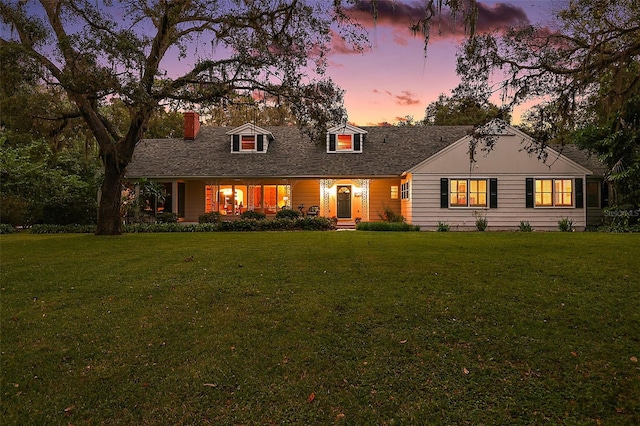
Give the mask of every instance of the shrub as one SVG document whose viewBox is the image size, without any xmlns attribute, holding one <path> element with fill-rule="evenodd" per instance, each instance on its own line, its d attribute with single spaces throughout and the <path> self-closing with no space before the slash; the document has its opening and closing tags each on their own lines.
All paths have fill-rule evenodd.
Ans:
<svg viewBox="0 0 640 426">
<path fill-rule="evenodd" d="M 420 231 L 420 226 L 408 224 L 404 222 L 361 222 L 356 225 L 356 230 L 365 231 L 394 231 L 399 232 Z"/>
<path fill-rule="evenodd" d="M 444 222 L 440 222 L 440 220 L 437 225 L 437 231 L 440 232 L 449 232 L 450 230 L 450 225 Z"/>
<path fill-rule="evenodd" d="M 47 234 L 70 233 L 85 233 L 90 234 L 95 233 L 96 228 L 95 225 L 76 225 L 78 224 L 64 225 L 40 224 L 35 224 L 30 228 L 30 232 L 34 234 Z"/>
<path fill-rule="evenodd" d="M 480 231 L 485 231 L 488 225 L 488 222 L 485 216 L 481 216 L 480 214 L 475 214 L 476 218 L 475 225 L 477 230 Z"/>
<path fill-rule="evenodd" d="M 4 224 L 0 224 L 0 234 L 8 234 L 13 233 L 15 232 L 15 228 L 10 224 L 6 224 L 2 223 Z"/>
<path fill-rule="evenodd" d="M 247 210 L 240 215 L 242 219 L 250 219 L 261 220 L 266 219 L 266 214 L 257 211 L 251 210 Z"/>
<path fill-rule="evenodd" d="M 206 213 L 199 216 L 199 223 L 203 224 L 204 223 L 220 223 L 221 219 L 221 215 L 220 213 L 216 211 L 211 211 L 213 212 Z"/>
<path fill-rule="evenodd" d="M 381 220 L 385 222 L 396 223 L 400 223 L 405 222 L 405 218 L 401 215 L 396 213 L 390 206 L 383 205 L 383 211 L 378 214 Z"/>
<path fill-rule="evenodd" d="M 574 231 L 573 224 L 574 224 L 572 219 L 566 218 L 562 218 L 558 223 L 558 229 L 563 232 L 570 232 Z"/>
<path fill-rule="evenodd" d="M 291 209 L 282 209 L 276 213 L 276 219 L 296 219 L 298 218 L 302 215 L 299 211 Z"/>
<path fill-rule="evenodd" d="M 156 219 L 158 223 L 177 223 L 178 219 L 176 214 L 171 212 L 164 212 L 156 216 Z"/>
<path fill-rule="evenodd" d="M 524 232 L 532 232 L 533 228 L 532 227 L 528 221 L 521 221 L 519 224 L 519 231 Z"/>
</svg>

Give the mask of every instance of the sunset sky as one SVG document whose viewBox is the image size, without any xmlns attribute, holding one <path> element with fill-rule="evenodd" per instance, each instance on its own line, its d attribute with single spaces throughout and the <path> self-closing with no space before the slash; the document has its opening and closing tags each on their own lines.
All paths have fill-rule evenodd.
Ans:
<svg viewBox="0 0 640 426">
<path fill-rule="evenodd" d="M 460 27 L 454 31 L 448 16 L 440 17 L 440 34 L 433 30 L 426 58 L 423 51 L 424 41 L 420 36 L 414 37 L 408 28 L 410 23 L 416 21 L 423 13 L 421 2 L 398 1 L 382 2 L 379 12 L 380 15 L 374 27 L 370 13 L 359 13 L 358 18 L 368 29 L 372 48 L 364 53 L 349 52 L 336 42 L 329 61 L 328 74 L 345 92 L 345 103 L 351 123 L 362 126 L 397 122 L 409 114 L 417 120 L 424 118 L 426 106 L 437 99 L 440 93 L 450 95 L 451 90 L 457 86 L 459 79 L 455 73 L 455 56 L 458 44 L 464 36 L 464 29 Z M 502 2 L 486 0 L 478 3 L 480 10 L 478 28 L 480 32 L 523 21 L 545 24 L 550 17 L 550 11 L 559 6 L 561 0 L 507 0 Z M 518 122 L 523 108 L 518 108 L 514 113 L 514 122 Z M 500 105 L 500 100 L 496 97 L 493 102 Z"/>
</svg>

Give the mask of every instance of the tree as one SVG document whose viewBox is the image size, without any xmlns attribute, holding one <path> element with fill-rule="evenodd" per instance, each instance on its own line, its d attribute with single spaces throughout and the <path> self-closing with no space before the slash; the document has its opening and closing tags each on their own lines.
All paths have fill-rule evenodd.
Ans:
<svg viewBox="0 0 640 426">
<path fill-rule="evenodd" d="M 466 125 L 479 126 L 485 124 L 493 119 L 498 118 L 510 122 L 510 114 L 504 109 L 499 107 L 485 99 L 480 100 L 472 97 L 460 97 L 454 96 L 448 97 L 441 93 L 438 100 L 429 104 L 426 109 L 423 121 L 424 125 Z"/>
<path fill-rule="evenodd" d="M 119 234 L 121 230 L 120 205 L 122 180 L 137 143 L 149 127 L 152 114 L 168 102 L 190 105 L 230 99 L 238 93 L 250 94 L 256 91 L 289 100 L 300 125 L 318 122 L 319 128 L 343 120 L 342 93 L 330 80 L 320 80 L 308 77 L 311 73 L 321 77 L 324 72 L 331 25 L 337 20 L 342 26 L 345 36 L 353 35 L 352 41 L 358 42 L 358 34 L 343 15 L 330 15 L 322 4 L 308 5 L 304 1 L 238 0 L 221 1 L 208 0 L 125 0 L 105 3 L 83 0 L 49 0 L 31 1 L 13 0 L 0 3 L 0 16 L 12 31 L 3 31 L 0 44 L 4 61 L 11 57 L 36 74 L 39 80 L 61 88 L 74 108 L 73 114 L 81 116 L 97 143 L 104 170 L 98 214 L 97 234 Z M 129 119 L 127 129 L 123 132 L 101 110 L 107 99 L 118 98 L 126 105 Z M 193 64 L 176 77 L 166 72 L 170 58 Z M 195 39 L 196 51 L 188 44 Z"/>
<path fill-rule="evenodd" d="M 490 87 L 495 91 L 501 91 L 504 99 L 512 106 L 535 98 L 546 102 L 529 117 L 535 133 L 548 140 L 559 142 L 578 140 L 582 146 L 599 155 L 611 169 L 610 177 L 623 178 L 617 171 L 623 163 L 628 176 L 634 176 L 639 162 L 637 135 L 637 98 L 640 94 L 640 3 L 635 0 L 623 0 L 612 2 L 597 0 L 568 1 L 554 13 L 555 21 L 551 27 L 523 25 L 500 34 L 496 33 L 473 36 L 465 42 L 459 55 L 457 71 L 463 78 L 461 86 L 467 88 Z M 636 190 L 620 181 L 620 189 L 631 195 Z M 492 76 L 499 82 L 495 86 L 490 86 Z"/>
</svg>

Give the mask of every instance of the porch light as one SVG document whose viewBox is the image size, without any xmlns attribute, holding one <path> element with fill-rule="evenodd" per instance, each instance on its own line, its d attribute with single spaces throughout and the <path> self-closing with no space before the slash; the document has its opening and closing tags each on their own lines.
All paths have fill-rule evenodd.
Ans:
<svg viewBox="0 0 640 426">
<path fill-rule="evenodd" d="M 358 187 L 354 187 L 353 190 L 355 198 L 356 197 L 361 197 L 362 195 L 362 188 Z"/>
</svg>

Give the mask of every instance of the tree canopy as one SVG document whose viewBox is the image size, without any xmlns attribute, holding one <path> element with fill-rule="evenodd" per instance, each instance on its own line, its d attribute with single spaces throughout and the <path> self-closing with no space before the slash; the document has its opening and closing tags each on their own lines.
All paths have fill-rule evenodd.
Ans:
<svg viewBox="0 0 640 426">
<path fill-rule="evenodd" d="M 476 99 L 472 97 L 460 97 L 454 96 L 448 97 L 442 93 L 438 99 L 427 106 L 423 123 L 427 125 L 466 125 L 479 126 L 487 123 L 493 119 L 499 118 L 509 122 L 510 120 L 510 114 L 505 110 L 488 101 L 488 99 L 482 100 Z"/>
<path fill-rule="evenodd" d="M 81 116 L 97 143 L 105 172 L 98 215 L 97 234 L 120 234 L 120 190 L 125 170 L 132 157 L 135 145 L 148 128 L 153 112 L 169 103 L 181 105 L 200 105 L 233 98 L 239 93 L 249 95 L 256 92 L 291 101 L 299 124 L 313 124 L 314 131 L 345 119 L 341 91 L 329 79 L 323 78 L 333 23 L 342 24 L 342 34 L 356 44 L 364 39 L 344 14 L 332 14 L 321 2 L 254 0 L 157 0 L 153 1 L 131 0 L 96 2 L 88 0 L 12 0 L 0 3 L 0 16 L 4 24 L 0 39 L 0 51 L 4 62 L 9 58 L 26 73 L 65 92 L 73 109 L 61 114 L 61 118 Z M 122 100 L 129 117 L 127 129 L 121 129 L 101 108 L 111 98 Z M 340 11 L 341 1 L 331 10 Z"/>
<path fill-rule="evenodd" d="M 610 169 L 608 178 L 627 195 L 639 193 L 632 182 L 640 180 L 635 170 L 639 169 L 640 149 L 637 136 L 640 131 L 640 123 L 637 117 L 637 99 L 640 94 L 640 3 L 635 0 L 621 0 L 614 2 L 595 0 L 568 1 L 553 12 L 553 21 L 547 26 L 525 24 L 502 32 L 475 35 L 466 40 L 459 53 L 457 71 L 462 77 L 461 89 L 469 93 L 490 91 L 500 92 L 508 107 L 532 100 L 545 101 L 528 115 L 529 122 L 535 135 L 546 141 L 553 139 L 557 142 L 578 141 L 580 145 L 599 156 Z M 640 202 L 640 197 L 633 196 L 634 203 Z"/>
</svg>

